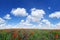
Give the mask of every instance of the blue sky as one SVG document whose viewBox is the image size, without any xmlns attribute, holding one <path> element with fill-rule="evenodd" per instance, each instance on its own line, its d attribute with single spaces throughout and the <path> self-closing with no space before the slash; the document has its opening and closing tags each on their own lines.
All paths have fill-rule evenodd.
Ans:
<svg viewBox="0 0 60 40">
<path fill-rule="evenodd" d="M 13 26 L 14 29 L 16 26 L 19 26 L 19 28 L 25 28 L 25 27 L 22 27 L 21 25 L 24 25 L 27 26 L 26 28 L 28 28 L 29 27 L 32 28 L 33 27 L 33 28 L 48 28 L 48 27 L 44 27 L 44 25 L 47 26 L 47 25 L 50 25 L 49 28 L 52 28 L 53 25 L 53 28 L 59 28 L 60 25 L 60 0 L 0 0 L 0 19 L 1 21 L 0 21 L 0 26 L 4 26 L 4 27 L 1 27 L 1 28 L 5 28 L 5 27 L 7 28 L 9 27 L 9 28 L 12 28 L 10 26 Z M 41 25 L 37 27 L 34 26 Z M 23 23 L 21 23 L 21 20 Z M 8 27 L 5 26 L 8 26 Z M 21 11 L 21 10 L 23 10 Z M 3 25 L 3 24 L 5 24 Z M 31 26 L 33 26 L 31 27 Z M 42 18 L 43 17 L 43 18 Z M 27 21 L 28 21 L 28 22 Z M 3 22 L 3 23 L 2 23 Z M 31 25 L 30 25 L 31 24 Z M 10 26 L 9 25 L 10 25 Z M 58 26 L 58 27 L 57 27 Z"/>
</svg>

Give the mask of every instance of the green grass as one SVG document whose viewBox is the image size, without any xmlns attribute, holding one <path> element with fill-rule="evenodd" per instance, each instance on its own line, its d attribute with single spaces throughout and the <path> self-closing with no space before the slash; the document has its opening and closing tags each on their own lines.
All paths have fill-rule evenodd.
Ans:
<svg viewBox="0 0 60 40">
<path fill-rule="evenodd" d="M 0 30 L 0 40 L 60 40 L 60 30 L 45 30 L 33 29 L 23 29 L 19 30 L 15 29 L 17 30 Z"/>
</svg>

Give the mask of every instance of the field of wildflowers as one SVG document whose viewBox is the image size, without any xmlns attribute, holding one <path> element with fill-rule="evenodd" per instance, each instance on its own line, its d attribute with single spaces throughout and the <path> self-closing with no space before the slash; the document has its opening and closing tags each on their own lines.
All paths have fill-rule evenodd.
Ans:
<svg viewBox="0 0 60 40">
<path fill-rule="evenodd" d="M 20 30 L 8 30 L 10 31 L 6 30 L 8 31 L 2 30 L 0 30 L 0 40 L 60 40 L 60 31 L 58 30 L 45 30 L 33 29 L 22 29 Z"/>
</svg>

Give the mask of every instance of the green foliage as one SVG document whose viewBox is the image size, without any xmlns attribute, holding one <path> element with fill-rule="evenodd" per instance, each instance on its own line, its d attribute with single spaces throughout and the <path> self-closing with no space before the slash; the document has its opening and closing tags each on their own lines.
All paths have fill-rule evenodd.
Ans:
<svg viewBox="0 0 60 40">
<path fill-rule="evenodd" d="M 18 33 L 17 34 L 16 38 L 13 38 L 12 35 L 14 34 L 11 34 L 15 31 L 11 32 L 13 31 L 7 32 L 0 32 L 0 40 L 22 40 L 20 39 L 25 40 L 60 40 L 60 31 L 52 31 L 40 30 L 30 30 L 32 31 L 28 30 L 20 30 L 16 32 Z M 55 38 L 55 34 L 58 34 L 58 38 Z M 31 33 L 32 32 L 34 33 Z"/>
</svg>

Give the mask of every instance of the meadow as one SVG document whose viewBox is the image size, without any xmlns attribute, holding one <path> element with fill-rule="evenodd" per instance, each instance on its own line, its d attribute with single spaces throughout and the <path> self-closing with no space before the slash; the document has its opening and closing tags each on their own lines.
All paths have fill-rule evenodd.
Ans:
<svg viewBox="0 0 60 40">
<path fill-rule="evenodd" d="M 46 30 L 34 29 L 6 29 L 4 30 L 0 30 L 0 40 L 60 40 L 60 30 Z"/>
</svg>

